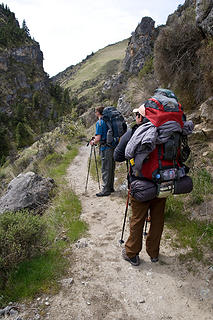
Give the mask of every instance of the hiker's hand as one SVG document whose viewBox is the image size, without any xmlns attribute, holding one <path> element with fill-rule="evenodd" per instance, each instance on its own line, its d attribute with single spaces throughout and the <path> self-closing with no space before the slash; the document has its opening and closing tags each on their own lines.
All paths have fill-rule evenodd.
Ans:
<svg viewBox="0 0 213 320">
<path fill-rule="evenodd" d="M 95 146 L 97 146 L 97 143 L 96 145 L 95 141 L 92 140 L 90 143 L 90 145 Z"/>
<path fill-rule="evenodd" d="M 92 137 L 90 141 L 90 145 L 95 145 L 95 137 Z"/>
</svg>

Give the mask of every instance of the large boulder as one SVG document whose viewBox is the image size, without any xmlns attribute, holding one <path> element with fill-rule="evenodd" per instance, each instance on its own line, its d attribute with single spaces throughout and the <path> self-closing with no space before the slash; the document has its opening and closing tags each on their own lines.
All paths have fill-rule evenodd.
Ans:
<svg viewBox="0 0 213 320">
<path fill-rule="evenodd" d="M 200 107 L 200 115 L 202 120 L 207 124 L 212 125 L 213 123 L 213 97 L 211 97 L 205 101 Z"/>
<path fill-rule="evenodd" d="M 194 141 L 198 141 L 199 139 L 204 138 L 207 140 L 212 140 L 213 138 L 213 97 L 209 97 L 206 101 L 202 103 L 198 110 L 194 113 L 187 117 L 187 120 L 191 120 L 193 121 L 195 125 L 193 133 L 192 138 Z"/>
<path fill-rule="evenodd" d="M 54 180 L 49 178 L 44 178 L 38 175 L 33 172 L 28 172 L 26 173 L 20 174 L 9 183 L 6 193 L 0 198 L 0 214 L 7 211 L 17 211 L 23 209 L 28 209 L 33 210 L 37 213 L 41 213 L 45 208 L 48 201 L 50 197 L 50 193 L 54 186 Z"/>
<path fill-rule="evenodd" d="M 131 106 L 130 102 L 127 101 L 125 94 L 123 94 L 119 97 L 117 105 L 117 109 L 120 111 L 127 121 L 129 123 L 133 122 L 135 119 L 134 120 L 134 115 L 133 115 Z"/>
<path fill-rule="evenodd" d="M 110 77 L 110 79 L 107 79 L 104 84 L 103 86 L 102 93 L 104 94 L 108 92 L 110 90 L 116 89 L 114 90 L 116 90 L 120 88 L 123 83 L 125 83 L 126 80 L 124 74 L 122 73 L 118 73 L 120 74 L 115 74 Z"/>
</svg>

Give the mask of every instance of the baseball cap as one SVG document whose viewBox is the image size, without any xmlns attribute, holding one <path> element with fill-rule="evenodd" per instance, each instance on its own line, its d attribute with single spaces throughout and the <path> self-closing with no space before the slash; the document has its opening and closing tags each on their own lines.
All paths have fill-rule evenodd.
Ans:
<svg viewBox="0 0 213 320">
<path fill-rule="evenodd" d="M 136 112 L 140 113 L 144 118 L 145 116 L 145 107 L 143 103 L 139 108 L 137 108 L 133 109 L 133 113 L 138 113 Z"/>
</svg>

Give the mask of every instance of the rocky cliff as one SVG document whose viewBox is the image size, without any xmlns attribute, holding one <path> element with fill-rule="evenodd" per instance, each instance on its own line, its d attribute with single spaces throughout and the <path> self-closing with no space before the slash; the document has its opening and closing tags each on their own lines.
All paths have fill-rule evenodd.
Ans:
<svg viewBox="0 0 213 320">
<path fill-rule="evenodd" d="M 1 112 L 10 115 L 14 112 L 14 108 L 17 102 L 21 100 L 24 104 L 31 103 L 34 92 L 45 89 L 48 84 L 48 78 L 46 74 L 43 69 L 43 55 L 41 51 L 38 43 L 34 42 L 34 43 L 22 45 L 22 46 L 17 48 L 3 49 L 0 50 L 0 64 L 1 98 L 0 107 Z"/>
<path fill-rule="evenodd" d="M 40 49 L 39 43 L 32 39 L 24 20 L 21 28 L 13 13 L 3 3 L 0 7 L 0 137 L 1 141 L 0 150 L 0 165 L 10 153 L 18 148 L 30 145 L 42 131 L 52 128 L 54 122 L 61 110 L 62 90 L 56 90 L 51 84 L 48 75 L 44 72 L 43 65 L 43 54 Z"/>
<path fill-rule="evenodd" d="M 154 42 L 157 36 L 157 29 L 154 28 L 155 22 L 152 18 L 148 17 L 143 17 L 140 23 L 132 34 L 127 47 L 126 51 L 126 55 L 123 62 L 124 70 L 132 74 L 137 74 L 143 67 L 147 59 L 151 57 L 153 54 Z"/>
<path fill-rule="evenodd" d="M 196 3 L 196 22 L 198 26 L 203 32 L 206 36 L 213 36 L 213 4 L 212 0 L 197 0 Z"/>
<path fill-rule="evenodd" d="M 209 70 L 213 68 L 212 52 L 213 34 L 212 36 L 213 24 L 213 2 L 204 0 L 186 0 L 183 6 L 179 6 L 177 10 L 173 14 L 169 16 L 166 24 L 160 32 L 158 37 L 155 43 L 154 50 L 155 61 L 154 62 L 155 76 L 161 84 L 167 87 L 169 86 L 175 90 L 179 96 L 182 96 L 183 101 L 188 110 L 198 108 L 200 104 L 213 95 L 212 82 L 213 84 L 213 75 Z"/>
<path fill-rule="evenodd" d="M 133 32 L 127 44 L 121 68 L 115 70 L 113 75 L 113 67 L 110 73 L 101 74 L 101 82 L 100 79 L 100 74 L 96 75 L 92 71 L 92 65 L 97 62 L 98 55 L 96 53 L 87 59 L 80 65 L 76 67 L 72 66 L 66 70 L 53 80 L 75 92 L 76 102 L 76 107 L 80 115 L 96 105 L 102 103 L 103 105 L 112 104 L 117 105 L 127 118 L 132 119 L 130 115 L 132 109 L 153 93 L 153 90 L 158 86 L 170 88 L 175 91 L 183 104 L 186 111 L 190 112 L 196 109 L 198 110 L 201 104 L 213 95 L 213 76 L 209 71 L 213 66 L 212 58 L 213 2 L 209 0 L 186 0 L 183 5 L 179 5 L 176 11 L 168 16 L 166 24 L 155 28 L 155 21 L 150 17 L 143 17 L 141 21 Z M 92 75 L 92 81 L 85 81 L 88 77 L 87 73 L 83 82 L 82 78 L 86 66 L 90 71 L 88 75 Z M 88 119 L 88 112 L 84 118 Z M 90 125 L 92 121 L 88 121 L 87 125 Z M 78 74 L 81 74 L 81 83 Z M 106 61 L 99 61 L 98 63 L 103 63 Z M 89 94 L 90 90 L 92 94 L 90 98 Z M 92 109 L 89 114 L 93 112 Z"/>
</svg>

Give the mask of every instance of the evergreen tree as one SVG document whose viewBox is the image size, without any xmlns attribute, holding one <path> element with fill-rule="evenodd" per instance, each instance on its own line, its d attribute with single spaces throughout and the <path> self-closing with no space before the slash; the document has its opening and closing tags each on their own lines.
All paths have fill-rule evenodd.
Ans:
<svg viewBox="0 0 213 320">
<path fill-rule="evenodd" d="M 9 142 L 7 140 L 6 130 L 2 127 L 0 127 L 0 142 L 1 140 L 0 147 L 0 165 L 2 165 L 4 163 L 5 159 L 8 154 L 9 150 Z"/>
<path fill-rule="evenodd" d="M 16 131 L 15 132 L 16 136 L 16 140 L 17 148 L 20 148 L 28 146 L 33 142 L 33 138 L 27 127 L 24 123 L 21 122 L 20 121 L 16 127 Z"/>
<path fill-rule="evenodd" d="M 28 27 L 27 27 L 25 19 L 24 19 L 22 23 L 22 30 L 25 32 L 28 37 L 30 37 L 30 32 Z"/>
<path fill-rule="evenodd" d="M 18 104 L 15 111 L 15 120 L 18 122 L 24 122 L 25 120 L 25 108 L 24 104 L 20 103 L 18 103 Z"/>
</svg>

